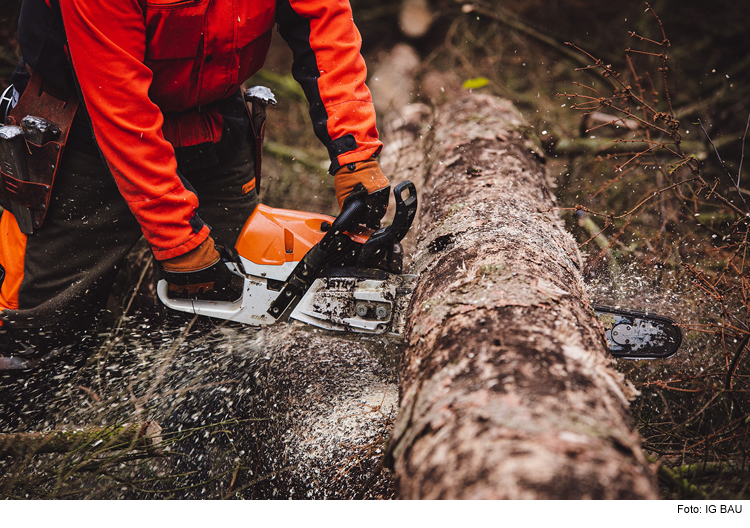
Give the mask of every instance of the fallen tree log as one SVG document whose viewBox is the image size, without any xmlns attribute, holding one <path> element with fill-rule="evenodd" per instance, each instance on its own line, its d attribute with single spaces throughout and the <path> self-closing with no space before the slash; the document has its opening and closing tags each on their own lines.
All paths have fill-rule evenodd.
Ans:
<svg viewBox="0 0 750 528">
<path fill-rule="evenodd" d="M 561 499 L 566 498 L 657 498 L 654 473 L 645 456 L 629 415 L 628 390 L 620 375 L 609 368 L 603 335 L 584 292 L 579 252 L 554 211 L 554 199 L 534 135 L 510 102 L 487 96 L 472 95 L 443 107 L 431 122 L 418 108 L 389 139 L 392 149 L 383 156 L 387 172 L 414 180 L 422 189 L 422 208 L 413 268 L 420 276 L 412 303 L 400 376 L 400 408 L 389 448 L 401 498 Z"/>
</svg>

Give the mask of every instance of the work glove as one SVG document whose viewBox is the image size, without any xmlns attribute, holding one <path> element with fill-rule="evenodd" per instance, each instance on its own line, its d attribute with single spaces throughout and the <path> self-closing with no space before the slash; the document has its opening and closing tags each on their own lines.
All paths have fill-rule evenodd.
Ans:
<svg viewBox="0 0 750 528">
<path fill-rule="evenodd" d="M 359 222 L 377 230 L 380 226 L 380 221 L 386 213 L 390 191 L 390 182 L 381 170 L 377 161 L 373 160 L 345 164 L 336 172 L 334 184 L 337 200 L 342 211 L 350 201 L 360 198 L 365 198 L 366 210 Z"/>
<path fill-rule="evenodd" d="M 233 283 L 234 274 L 231 273 L 222 259 L 220 251 L 224 251 L 222 247 L 215 244 L 214 240 L 209 236 L 204 242 L 192 250 L 180 256 L 165 260 L 160 262 L 163 270 L 162 278 L 166 280 L 169 285 L 169 291 L 178 296 L 208 300 L 221 300 L 230 301 L 238 299 L 241 294 L 241 287 Z"/>
</svg>

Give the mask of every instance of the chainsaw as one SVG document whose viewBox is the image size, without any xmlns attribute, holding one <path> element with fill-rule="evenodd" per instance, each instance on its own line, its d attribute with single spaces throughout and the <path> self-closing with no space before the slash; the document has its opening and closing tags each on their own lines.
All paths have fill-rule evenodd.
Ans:
<svg viewBox="0 0 750 528">
<path fill-rule="evenodd" d="M 162 279 L 157 284 L 157 295 L 169 309 L 258 326 L 294 319 L 327 330 L 403 336 L 406 312 L 416 281 L 416 276 L 401 273 L 403 254 L 399 243 L 409 231 L 417 209 L 416 187 L 407 180 L 394 188 L 396 210 L 392 225 L 375 231 L 360 225 L 357 221 L 366 207 L 363 199 L 348 200 L 338 217 L 306 212 L 274 208 L 259 204 L 245 224 L 233 249 L 223 257 L 226 265 L 242 284 L 242 294 L 234 301 L 224 301 L 170 297 L 168 283 Z M 669 357 L 675 353 L 681 342 L 680 330 L 673 321 L 662 317 L 636 312 L 597 306 L 594 311 L 604 324 L 609 351 L 614 356 L 640 359 Z M 256 163 L 256 181 L 260 181 L 260 165 L 262 140 L 267 104 L 276 105 L 274 94 L 267 87 L 255 86 L 245 92 L 255 131 L 260 131 Z"/>
<path fill-rule="evenodd" d="M 604 329 L 609 352 L 613 357 L 636 359 L 660 359 L 670 357 L 676 353 L 682 343 L 682 333 L 675 321 L 663 316 L 636 311 L 620 309 L 607 306 L 593 306 L 594 311 Z"/>
<path fill-rule="evenodd" d="M 407 180 L 394 188 L 396 207 L 394 219 L 390 226 L 375 230 L 359 225 L 358 220 L 366 207 L 364 199 L 349 200 L 338 217 L 306 212 L 274 208 L 259 204 L 244 225 L 232 252 L 225 256 L 225 264 L 243 283 L 241 296 L 233 301 L 221 301 L 175 298 L 170 297 L 168 283 L 161 279 L 157 284 L 157 296 L 170 309 L 252 325 L 265 325 L 291 319 L 329 330 L 403 336 L 405 316 L 416 276 L 401 274 L 403 258 L 400 242 L 411 227 L 417 208 L 417 196 L 415 186 Z"/>
<path fill-rule="evenodd" d="M 171 298 L 167 282 L 162 280 L 157 283 L 158 297 L 170 309 L 258 326 L 292 319 L 328 330 L 403 336 L 405 315 L 416 280 L 414 275 L 401 274 L 403 254 L 399 243 L 409 230 L 416 212 L 417 198 L 415 186 L 407 181 L 395 187 L 396 211 L 392 225 L 375 231 L 355 222 L 366 205 L 362 199 L 349 202 L 337 218 L 321 214 L 273 208 L 260 204 L 244 225 L 233 252 L 224 257 L 226 265 L 243 282 L 242 295 L 236 301 L 223 301 Z M 594 310 L 604 328 L 609 352 L 615 357 L 638 359 L 666 358 L 677 352 L 682 340 L 681 331 L 674 321 L 663 316 L 594 305 Z"/>
</svg>

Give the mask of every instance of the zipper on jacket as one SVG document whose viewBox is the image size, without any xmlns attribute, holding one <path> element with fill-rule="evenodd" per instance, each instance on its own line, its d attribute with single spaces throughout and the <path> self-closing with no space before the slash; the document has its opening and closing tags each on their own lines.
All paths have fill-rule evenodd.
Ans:
<svg viewBox="0 0 750 528">
<path fill-rule="evenodd" d="M 152 1 L 146 0 L 146 5 L 155 8 L 169 8 L 186 6 L 188 5 L 201 3 L 204 0 L 174 0 L 171 2 L 157 3 Z"/>
</svg>

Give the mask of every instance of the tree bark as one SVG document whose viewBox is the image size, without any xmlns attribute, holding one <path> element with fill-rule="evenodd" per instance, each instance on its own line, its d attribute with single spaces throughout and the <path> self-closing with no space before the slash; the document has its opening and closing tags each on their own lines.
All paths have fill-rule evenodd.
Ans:
<svg viewBox="0 0 750 528">
<path fill-rule="evenodd" d="M 609 368 L 603 334 L 585 294 L 581 274 L 581 260 L 572 237 L 566 233 L 556 211 L 538 140 L 509 101 L 488 96 L 472 95 L 444 107 L 431 120 L 422 106 L 405 110 L 397 132 L 388 138 L 391 148 L 383 156 L 387 172 L 411 179 L 421 188 L 422 207 L 413 270 L 420 275 L 411 308 L 400 375 L 400 410 L 389 447 L 401 499 L 470 499 L 657 498 L 654 473 L 643 453 L 629 413 L 629 389 L 619 374 Z"/>
</svg>

